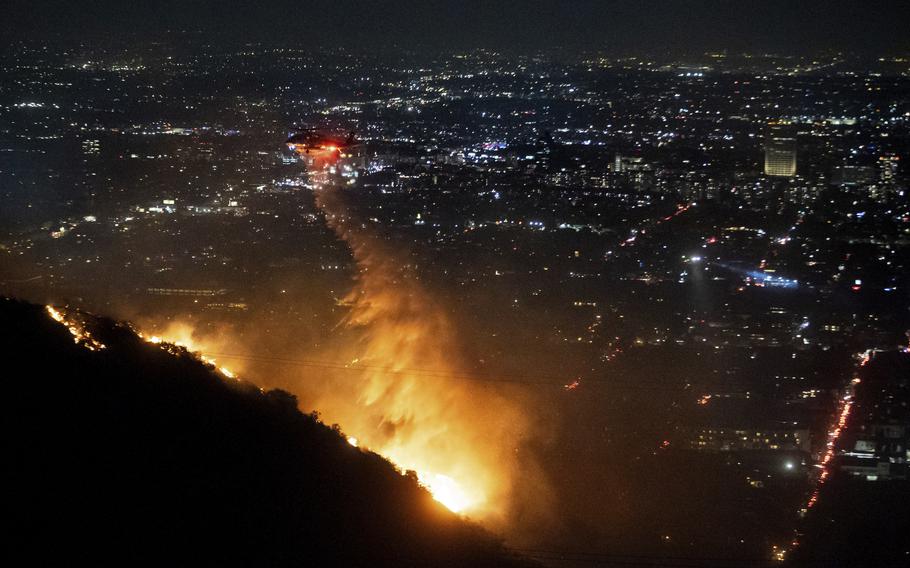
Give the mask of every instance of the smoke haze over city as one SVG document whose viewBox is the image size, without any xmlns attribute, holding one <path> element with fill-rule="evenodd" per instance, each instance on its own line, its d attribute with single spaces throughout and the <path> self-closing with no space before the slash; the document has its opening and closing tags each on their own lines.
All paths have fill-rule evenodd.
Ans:
<svg viewBox="0 0 910 568">
<path fill-rule="evenodd" d="M 338 2 L 7 3 L 0 57 L 0 291 L 9 358 L 21 351 L 18 325 L 50 353 L 35 375 L 15 375 L 29 402 L 65 390 L 51 373 L 65 366 L 90 387 L 77 395 L 84 407 L 156 410 L 213 446 L 169 457 L 163 428 L 130 423 L 129 435 L 149 440 L 134 447 L 105 440 L 103 422 L 87 422 L 98 455 L 117 450 L 110 463 L 141 463 L 177 486 L 202 487 L 222 463 L 239 479 L 263 468 L 274 490 L 259 486 L 232 526 L 250 559 L 265 539 L 275 546 L 265 562 L 322 564 L 340 548 L 277 543 L 312 528 L 320 510 L 339 523 L 311 534 L 340 534 L 353 560 L 384 565 L 463 565 L 621 566 L 897 566 L 906 560 L 908 477 L 910 322 L 910 9 L 907 2 L 542 2 Z M 17 471 L 27 480 L 46 439 L 23 433 Z M 51 431 L 78 430 L 87 417 L 47 411 L 41 423 Z M 166 526 L 170 515 L 150 498 L 129 522 Z M 204 525 L 214 492 L 183 503 L 180 511 Z M 152 487 L 124 486 L 101 496 L 170 494 L 164 482 Z M 301 470 L 338 477 L 320 488 L 293 480 Z M 62 469 L 92 473 L 99 462 L 75 457 Z M 28 536 L 60 530 L 33 520 L 19 527 Z M 375 499 L 344 483 L 378 483 Z M 121 551 L 104 557 L 112 563 L 144 559 Z M 240 452 L 211 441 L 237 435 Z M 54 452 L 79 454 L 64 436 Z M 80 490 L 51 482 L 53 496 Z M 209 408 L 196 420 L 186 409 Z"/>
</svg>

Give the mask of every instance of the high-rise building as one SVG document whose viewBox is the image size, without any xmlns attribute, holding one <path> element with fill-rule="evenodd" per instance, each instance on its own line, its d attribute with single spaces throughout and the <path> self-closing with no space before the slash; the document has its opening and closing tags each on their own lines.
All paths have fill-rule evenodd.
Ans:
<svg viewBox="0 0 910 568">
<path fill-rule="evenodd" d="M 640 157 L 624 156 L 621 154 L 617 153 L 614 158 L 613 171 L 617 173 L 631 172 L 649 170 L 650 166 Z"/>
<path fill-rule="evenodd" d="M 797 159 L 797 140 L 795 130 L 789 123 L 771 123 L 766 134 L 764 172 L 767 176 L 790 177 L 796 175 Z"/>
<path fill-rule="evenodd" d="M 897 174 L 900 162 L 899 156 L 892 154 L 879 156 L 880 174 L 880 179 L 882 183 L 888 184 L 894 182 Z"/>
</svg>

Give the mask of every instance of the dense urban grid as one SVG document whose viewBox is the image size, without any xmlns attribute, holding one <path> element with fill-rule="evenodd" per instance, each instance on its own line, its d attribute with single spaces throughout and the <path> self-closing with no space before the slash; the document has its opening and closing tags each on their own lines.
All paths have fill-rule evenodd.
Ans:
<svg viewBox="0 0 910 568">
<path fill-rule="evenodd" d="M 52 45 L 37 38 L 15 42 L 0 58 L 0 293 L 130 320 L 145 334 L 192 336 L 215 359 L 258 384 L 289 389 L 305 409 L 334 415 L 318 385 L 320 375 L 357 376 L 357 362 L 331 354 L 356 334 L 342 325 L 351 312 L 350 289 L 363 277 L 358 245 L 347 232 L 366 231 L 401 262 L 390 286 L 421 290 L 444 314 L 462 364 L 442 373 L 432 359 L 370 363 L 427 380 L 494 390 L 521 410 L 530 422 L 511 452 L 519 464 L 508 504 L 486 523 L 517 550 L 555 565 L 576 565 L 597 552 L 699 559 L 791 560 L 820 549 L 819 527 L 837 516 L 840 492 L 907 496 L 910 431 L 910 336 L 910 58 L 831 54 L 806 57 L 714 52 L 676 58 L 552 52 L 519 55 L 482 49 L 450 52 L 318 50 L 254 43 L 227 50 L 190 33 L 179 44 L 121 46 L 115 43 Z M 303 127 L 358 140 L 329 166 L 288 149 L 285 140 Z M 485 522 L 484 510 L 464 512 Z"/>
</svg>

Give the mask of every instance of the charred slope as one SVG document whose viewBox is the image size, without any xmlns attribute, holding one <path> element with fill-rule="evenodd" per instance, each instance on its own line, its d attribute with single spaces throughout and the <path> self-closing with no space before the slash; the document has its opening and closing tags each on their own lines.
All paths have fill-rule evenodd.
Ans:
<svg viewBox="0 0 910 568">
<path fill-rule="evenodd" d="M 74 343 L 68 329 L 50 319 L 42 307 L 0 298 L 0 345 L 5 408 L 4 444 L 8 471 L 6 512 L 14 527 L 9 542 L 35 565 L 115 564 L 271 566 L 508 566 L 523 565 L 486 532 L 446 511 L 410 476 L 402 476 L 382 457 L 350 447 L 338 432 L 299 412 L 294 397 L 282 391 L 262 392 L 251 385 L 226 381 L 188 354 L 176 356 L 143 342 L 128 327 L 97 318 L 86 322 L 107 348 L 94 352 Z"/>
</svg>

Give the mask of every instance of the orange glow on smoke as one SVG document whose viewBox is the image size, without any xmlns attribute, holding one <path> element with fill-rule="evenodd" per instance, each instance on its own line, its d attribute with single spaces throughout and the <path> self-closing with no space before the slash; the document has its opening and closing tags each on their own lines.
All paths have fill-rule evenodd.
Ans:
<svg viewBox="0 0 910 568">
<path fill-rule="evenodd" d="M 528 425 L 514 402 L 501 395 L 496 385 L 459 380 L 465 369 L 459 365 L 457 344 L 445 311 L 428 296 L 412 273 L 406 251 L 399 251 L 345 215 L 345 209 L 332 188 L 317 189 L 317 202 L 332 229 L 349 245 L 360 272 L 352 289 L 341 302 L 347 311 L 335 344 L 319 354 L 321 359 L 349 364 L 316 369 L 285 366 L 277 376 L 274 367 L 258 368 L 255 361 L 243 361 L 246 367 L 237 369 L 241 375 L 283 388 L 298 396 L 304 409 L 317 409 L 326 424 L 339 424 L 350 446 L 380 454 L 396 465 L 401 472 L 414 471 L 418 481 L 447 509 L 496 525 L 504 520 L 509 502 L 512 476 L 516 474 L 516 449 Z M 211 335 L 185 322 L 173 322 L 163 326 L 145 326 L 154 331 L 143 338 L 166 349 L 169 344 L 186 348 L 230 378 L 236 374 L 211 358 L 247 350 L 223 331 Z"/>
<path fill-rule="evenodd" d="M 349 310 L 342 326 L 356 339 L 346 342 L 337 358 L 353 362 L 347 366 L 362 372 L 348 372 L 329 381 L 330 388 L 320 388 L 312 397 L 312 406 L 319 409 L 328 422 L 337 422 L 345 431 L 354 434 L 357 445 L 385 456 L 403 471 L 414 470 L 418 479 L 438 501 L 453 511 L 490 520 L 504 513 L 514 466 L 514 450 L 526 424 L 514 405 L 487 385 L 452 378 L 463 372 L 458 361 L 457 345 L 445 312 L 426 294 L 412 270 L 406 252 L 397 249 L 364 226 L 347 217 L 342 197 L 332 185 L 317 190 L 317 202 L 332 229 L 350 246 L 359 271 L 354 287 L 342 302 Z"/>
<path fill-rule="evenodd" d="M 168 344 L 182 346 L 218 368 L 224 376 L 233 378 L 235 371 L 256 381 L 287 390 L 298 397 L 304 409 L 316 409 L 326 424 L 339 424 L 352 448 L 376 452 L 391 461 L 403 474 L 410 470 L 435 499 L 454 512 L 475 518 L 494 528 L 504 525 L 510 503 L 512 484 L 518 473 L 518 448 L 530 426 L 513 393 L 507 398 L 501 391 L 505 385 L 461 380 L 467 370 L 460 364 L 458 345 L 446 312 L 422 289 L 407 251 L 376 234 L 372 226 L 364 225 L 349 216 L 341 193 L 332 180 L 327 160 L 305 154 L 302 147 L 293 148 L 311 166 L 310 181 L 316 186 L 315 199 L 330 228 L 350 247 L 359 272 L 350 291 L 341 302 L 347 315 L 328 344 L 320 346 L 319 358 L 335 364 L 319 368 L 259 366 L 254 359 L 243 361 L 244 367 L 228 370 L 204 354 L 233 357 L 248 350 L 222 329 L 209 334 L 183 322 L 144 326 L 155 333 L 145 339 L 166 348 Z M 545 509 L 549 496 L 535 471 L 522 471 L 523 486 L 534 485 L 535 505 Z M 302 353 L 313 354 L 301 345 Z"/>
<path fill-rule="evenodd" d="M 371 428 L 359 424 L 355 417 L 343 422 L 347 429 L 358 432 L 359 436 L 347 436 L 347 441 L 351 446 L 377 452 L 396 465 L 403 473 L 411 469 L 416 473 L 418 482 L 426 488 L 434 498 L 455 513 L 480 513 L 487 504 L 491 484 L 472 458 L 449 453 L 453 446 L 452 439 L 461 436 L 451 430 L 450 425 L 428 425 L 425 421 L 421 432 L 406 432 L 388 437 L 381 432 L 370 432 Z M 409 378 L 399 376 L 398 371 L 383 368 L 379 371 L 370 371 L 370 376 L 366 377 L 360 393 L 351 393 L 349 401 L 327 399 L 320 409 L 327 418 L 352 410 L 342 407 L 363 405 L 372 412 L 387 414 L 379 424 L 379 430 L 387 429 L 391 419 L 404 421 L 427 412 L 439 413 L 441 408 L 424 404 L 426 400 Z M 218 348 L 205 337 L 198 337 L 187 323 L 171 323 L 157 335 L 138 334 L 140 338 L 175 354 L 180 353 L 174 347 L 187 350 L 229 379 L 237 378 L 234 372 L 218 364 L 216 360 L 205 353 L 217 352 Z M 408 386 L 394 396 L 387 398 L 389 385 L 383 385 L 383 381 L 402 382 Z M 415 396 L 414 401 L 422 401 L 422 409 L 410 408 L 409 394 Z M 443 451 L 438 455 L 430 448 L 437 446 Z M 447 394 L 439 393 L 440 401 L 448 400 Z M 404 341 L 408 344 L 416 337 L 412 335 Z M 352 367 L 364 361 L 355 358 Z M 382 348 L 400 349 L 396 344 Z M 391 413 L 386 405 L 396 408 Z"/>
</svg>

